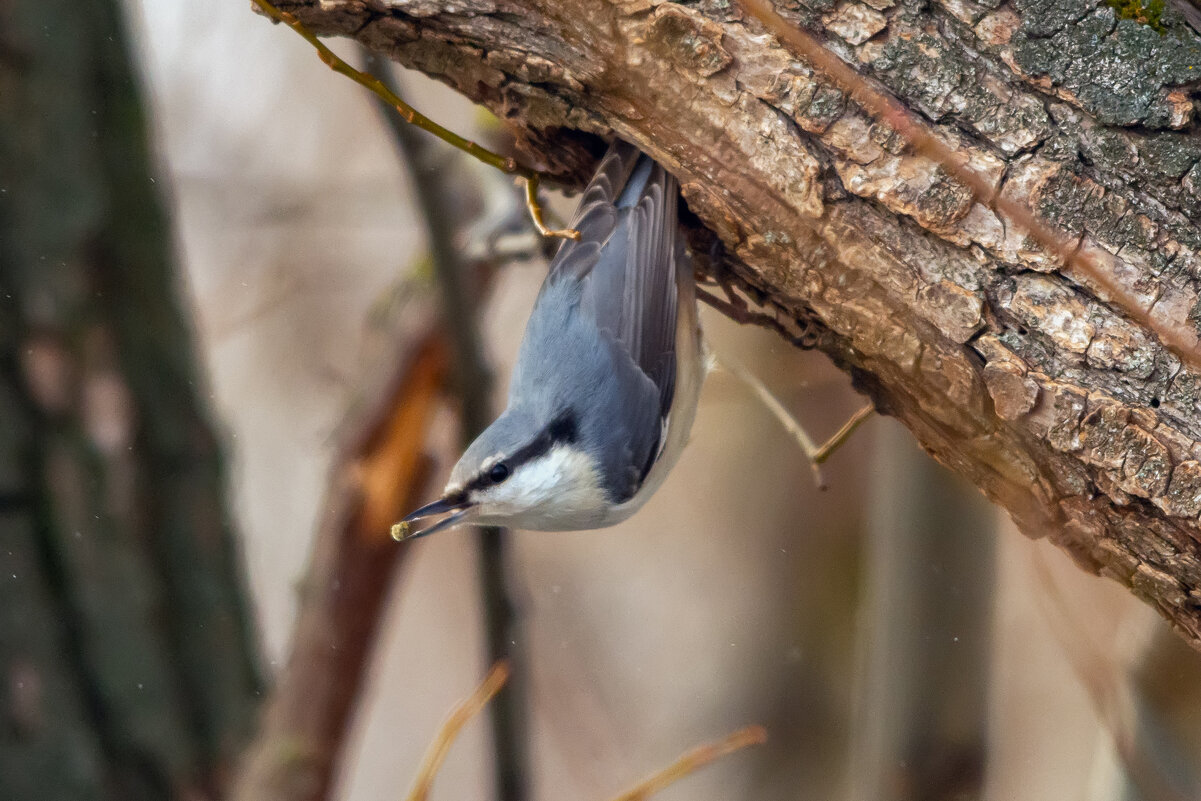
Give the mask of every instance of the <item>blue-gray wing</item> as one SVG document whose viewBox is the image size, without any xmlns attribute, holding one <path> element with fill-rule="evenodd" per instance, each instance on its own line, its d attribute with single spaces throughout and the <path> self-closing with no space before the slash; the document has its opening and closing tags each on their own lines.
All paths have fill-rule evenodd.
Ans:
<svg viewBox="0 0 1201 801">
<path fill-rule="evenodd" d="M 689 268 L 683 259 L 677 216 L 678 185 L 662 167 L 627 143 L 618 141 L 610 148 L 583 196 L 572 224 L 582 234 L 579 242 L 565 242 L 553 261 L 543 291 L 555 294 L 571 286 L 578 289 L 578 322 L 595 327 L 614 354 L 614 371 L 604 379 L 606 396 L 618 407 L 624 427 L 624 453 L 613 449 L 601 457 L 630 482 L 615 492 L 618 497 L 633 495 L 656 457 L 665 421 L 671 407 L 675 386 L 675 340 L 678 298 L 677 271 Z"/>
<path fill-rule="evenodd" d="M 580 312 L 615 341 L 632 360 L 635 366 L 654 383 L 659 397 L 659 415 L 665 418 L 673 400 L 675 373 L 675 338 L 678 296 L 677 271 L 688 267 L 681 263 L 677 211 L 678 185 L 662 167 L 627 143 L 617 141 L 608 151 L 581 200 L 572 226 L 581 232 L 580 242 L 565 242 L 551 265 L 548 284 L 563 280 L 581 282 Z"/>
</svg>

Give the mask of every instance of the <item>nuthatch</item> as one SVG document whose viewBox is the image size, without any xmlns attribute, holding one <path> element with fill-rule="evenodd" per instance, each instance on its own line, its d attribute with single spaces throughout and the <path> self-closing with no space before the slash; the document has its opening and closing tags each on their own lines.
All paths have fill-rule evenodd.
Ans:
<svg viewBox="0 0 1201 801">
<path fill-rule="evenodd" d="M 506 409 L 467 449 L 454 468 L 441 498 L 413 512 L 392 530 L 397 539 L 414 538 L 466 523 L 555 531 L 607 527 L 630 517 L 658 489 L 684 449 L 694 417 L 704 373 L 692 266 L 684 248 L 677 215 L 678 183 L 659 164 L 620 140 L 609 149 L 583 195 L 572 224 L 582 237 L 562 244 L 550 266 L 528 322 L 511 382 Z M 424 530 L 412 531 L 412 521 L 446 514 Z"/>
</svg>

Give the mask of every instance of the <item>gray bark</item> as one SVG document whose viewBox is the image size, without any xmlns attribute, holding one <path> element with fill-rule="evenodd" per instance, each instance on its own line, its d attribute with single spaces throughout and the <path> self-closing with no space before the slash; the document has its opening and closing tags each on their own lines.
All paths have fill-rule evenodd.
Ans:
<svg viewBox="0 0 1201 801">
<path fill-rule="evenodd" d="M 168 228 L 150 168 L 141 106 L 116 2 L 17 0 L 0 5 L 0 799 L 32 800 L 206 798 L 219 794 L 249 730 L 260 687 L 217 444 L 203 404 L 190 334 L 178 296 Z"/>
<path fill-rule="evenodd" d="M 286 5 L 319 32 L 345 34 L 455 87 L 521 130 L 543 166 L 571 184 L 586 174 L 597 148 L 575 132 L 626 137 L 657 158 L 680 178 L 689 207 L 725 247 L 724 264 L 707 266 L 743 288 L 845 368 L 882 411 L 900 418 L 929 452 L 1006 508 L 1029 537 L 1050 537 L 1087 569 L 1115 578 L 1154 605 L 1195 645 L 1201 644 L 1201 413 L 1201 367 L 1183 362 L 1129 313 L 1078 278 L 873 119 L 726 0 L 598 2 L 594 0 L 326 0 Z M 1196 132 L 1194 97 L 1201 66 L 1201 40 L 1168 11 L 1163 32 L 1134 19 L 1121 19 L 1101 0 L 1052 0 L 835 3 L 809 0 L 776 4 L 790 22 L 820 32 L 829 48 L 895 94 L 997 186 L 1090 249 L 1155 320 L 1196 340 L 1201 310 L 1201 141 Z M 698 227 L 698 253 L 710 252 Z"/>
</svg>

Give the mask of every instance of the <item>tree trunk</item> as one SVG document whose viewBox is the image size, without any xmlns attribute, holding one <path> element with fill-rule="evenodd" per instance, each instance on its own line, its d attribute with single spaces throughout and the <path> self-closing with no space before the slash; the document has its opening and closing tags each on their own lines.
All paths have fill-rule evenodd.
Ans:
<svg viewBox="0 0 1201 801">
<path fill-rule="evenodd" d="M 879 426 L 873 458 L 872 514 L 865 551 L 863 594 L 859 607 L 859 668 L 856 678 L 858 704 L 852 726 L 849 784 L 851 801 L 947 801 L 983 798 L 985 789 L 995 563 L 995 534 L 999 517 L 981 496 L 971 494 L 961 481 L 917 450 L 897 425 Z"/>
<path fill-rule="evenodd" d="M 597 144 L 570 131 L 620 136 L 636 143 L 679 177 L 689 208 L 725 245 L 724 263 L 706 268 L 743 288 L 846 369 L 883 412 L 898 417 L 930 453 L 1005 507 L 1029 537 L 1049 536 L 1086 568 L 1119 580 L 1159 609 L 1193 645 L 1201 645 L 1201 411 L 1201 367 L 1176 355 L 1137 320 L 1150 318 L 1192 343 L 1197 340 L 1201 270 L 1201 139 L 1195 133 L 1193 92 L 1201 75 L 1201 40 L 1170 11 L 1124 19 L 1100 0 L 945 0 L 931 4 L 778 0 L 776 9 L 790 24 L 819 32 L 831 51 L 895 95 L 1007 198 L 1024 204 L 1101 262 L 1109 278 L 1141 305 L 1132 311 L 1063 267 L 1063 263 L 854 103 L 729 0 L 688 2 L 569 0 L 326 0 L 285 5 L 319 32 L 344 34 L 451 85 L 523 130 L 549 171 L 573 183 L 587 172 Z"/>
<path fill-rule="evenodd" d="M 12 0 L 0 8 L 0 799 L 28 800 L 217 798 L 249 731 L 260 686 L 216 438 L 207 419 L 186 316 L 180 306 L 167 226 L 150 168 L 144 120 L 116 1 Z"/>
</svg>

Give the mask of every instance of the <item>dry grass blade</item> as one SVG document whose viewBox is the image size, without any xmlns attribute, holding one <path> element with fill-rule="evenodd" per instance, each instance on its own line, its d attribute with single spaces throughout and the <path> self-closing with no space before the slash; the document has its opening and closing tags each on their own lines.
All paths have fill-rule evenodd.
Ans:
<svg viewBox="0 0 1201 801">
<path fill-rule="evenodd" d="M 510 676 L 507 662 L 502 661 L 495 664 L 478 688 L 455 708 L 439 730 L 424 759 L 412 789 L 406 797 L 406 801 L 426 801 L 435 778 L 450 748 L 464 726 L 481 712 L 503 687 Z M 720 758 L 752 745 L 760 744 L 766 741 L 766 730 L 760 725 L 751 725 L 738 730 L 720 741 L 700 746 L 686 753 L 671 765 L 649 777 L 610 801 L 643 801 L 671 784 Z"/>
<path fill-rule="evenodd" d="M 469 721 L 480 713 L 505 684 L 509 676 L 509 669 L 506 662 L 501 661 L 495 664 L 474 693 L 455 708 L 440 729 L 424 759 L 412 789 L 405 801 L 426 801 L 434 780 L 451 746 L 462 729 Z"/>
<path fill-rule="evenodd" d="M 700 746 L 684 754 L 676 762 L 613 799 L 610 801 L 643 801 L 671 784 L 722 757 L 752 745 L 760 744 L 766 741 L 766 731 L 762 726 L 753 725 L 742 728 L 720 741 Z"/>
<path fill-rule="evenodd" d="M 841 90 L 866 111 L 895 130 L 921 155 L 937 163 L 953 178 L 971 190 L 976 200 L 1000 216 L 1013 222 L 1045 250 L 1059 259 L 1095 290 L 1100 290 L 1128 316 L 1156 334 L 1163 343 L 1194 368 L 1201 369 L 1201 357 L 1196 340 L 1175 327 L 1156 322 L 1140 305 L 1135 295 L 1111 277 L 1089 252 L 1081 249 L 1083 239 L 1073 242 L 1055 232 L 1021 203 L 1001 195 L 989 179 L 967 165 L 966 159 L 937 137 L 930 128 L 898 101 L 873 86 L 808 32 L 787 22 L 775 12 L 767 0 L 739 0 L 744 9 L 775 37 Z"/>
</svg>

